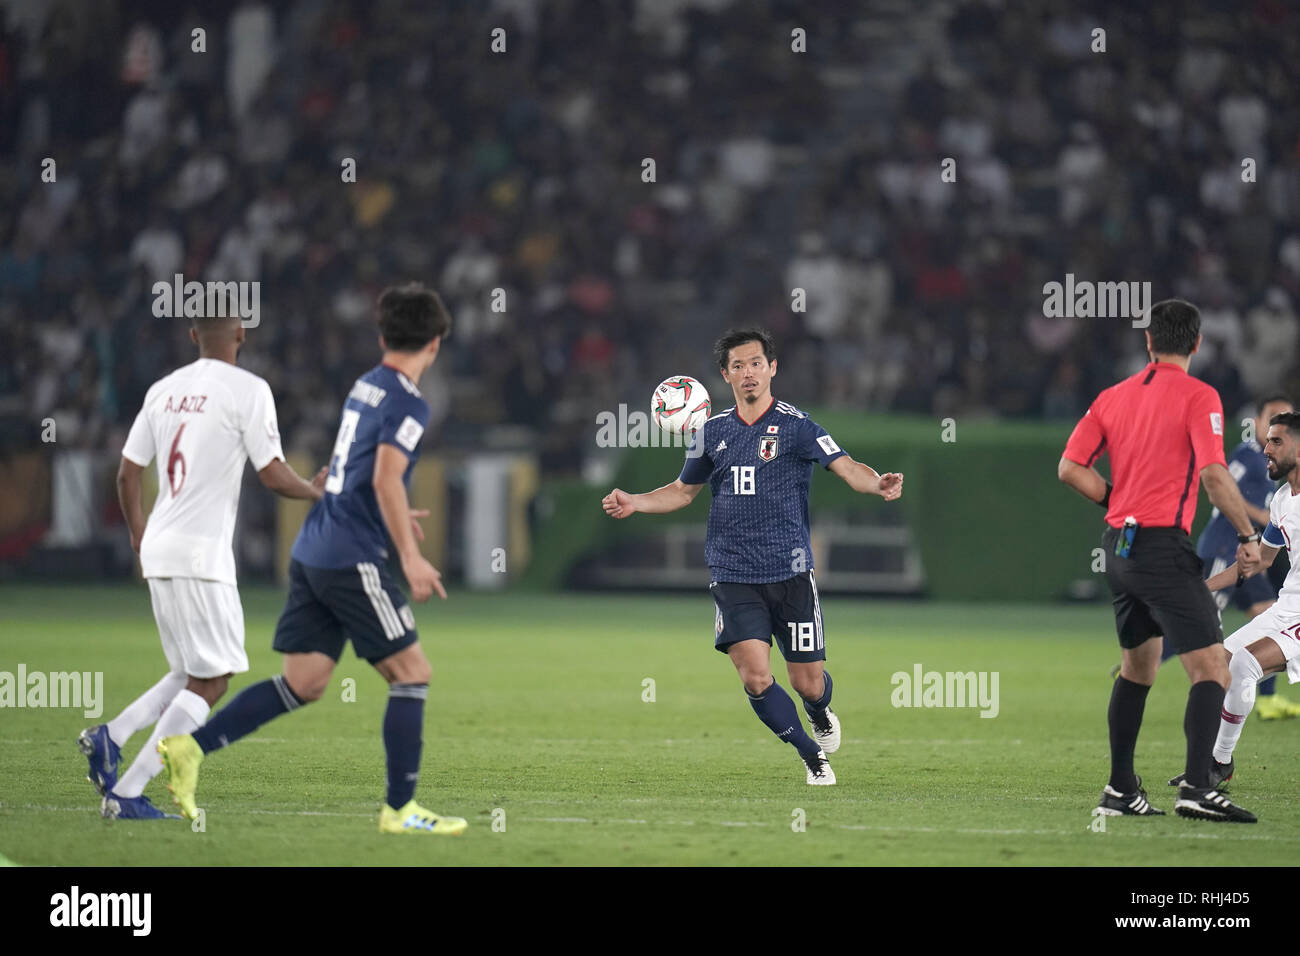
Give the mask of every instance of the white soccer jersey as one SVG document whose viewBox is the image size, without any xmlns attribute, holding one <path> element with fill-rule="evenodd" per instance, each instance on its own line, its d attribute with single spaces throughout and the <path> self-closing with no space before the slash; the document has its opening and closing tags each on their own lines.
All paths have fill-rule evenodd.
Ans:
<svg viewBox="0 0 1300 956">
<path fill-rule="evenodd" d="M 156 458 L 160 491 L 147 521 L 140 552 L 144 577 L 188 577 L 237 584 L 232 543 L 243 468 L 247 459 L 258 472 L 276 458 L 283 458 L 273 397 L 267 381 L 230 363 L 202 358 L 162 378 L 150 388 L 124 445 L 122 456 L 143 467 Z"/>
<path fill-rule="evenodd" d="M 1289 481 L 1282 483 L 1274 493 L 1269 506 L 1270 526 L 1265 529 L 1263 543 L 1285 549 L 1291 562 L 1291 568 L 1278 595 L 1277 605 L 1291 612 L 1300 612 L 1300 497 L 1293 495 Z M 1281 540 L 1275 540 L 1279 531 Z"/>
</svg>

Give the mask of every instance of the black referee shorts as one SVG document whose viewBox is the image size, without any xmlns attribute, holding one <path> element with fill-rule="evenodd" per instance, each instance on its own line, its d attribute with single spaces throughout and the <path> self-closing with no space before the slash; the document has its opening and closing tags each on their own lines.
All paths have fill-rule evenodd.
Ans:
<svg viewBox="0 0 1300 956">
<path fill-rule="evenodd" d="M 1167 647 L 1178 655 L 1222 642 L 1223 638 L 1216 605 L 1204 581 L 1202 563 L 1189 537 L 1181 528 L 1138 527 L 1128 558 L 1117 556 L 1114 549 L 1121 530 L 1108 526 L 1101 539 L 1105 552 L 1107 581 L 1112 592 L 1117 634 L 1122 648 L 1134 649 L 1153 636 L 1162 635 Z"/>
</svg>

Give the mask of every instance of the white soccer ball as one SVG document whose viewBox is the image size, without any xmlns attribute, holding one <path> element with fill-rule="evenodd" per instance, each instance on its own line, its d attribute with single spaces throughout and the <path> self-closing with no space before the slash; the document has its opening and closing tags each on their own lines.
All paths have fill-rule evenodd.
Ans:
<svg viewBox="0 0 1300 956">
<path fill-rule="evenodd" d="M 678 375 L 664 380 L 654 391 L 651 404 L 651 416 L 656 425 L 664 432 L 690 435 L 710 417 L 711 403 L 707 390 L 699 381 L 689 376 Z"/>
</svg>

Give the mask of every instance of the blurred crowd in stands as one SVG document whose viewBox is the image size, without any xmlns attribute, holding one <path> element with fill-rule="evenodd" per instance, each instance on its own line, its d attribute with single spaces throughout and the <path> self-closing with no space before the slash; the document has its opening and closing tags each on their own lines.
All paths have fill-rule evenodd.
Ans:
<svg viewBox="0 0 1300 956">
<path fill-rule="evenodd" d="M 527 427 L 550 475 L 575 471 L 601 409 L 647 406 L 652 387 L 671 373 L 702 376 L 722 408 L 730 398 L 710 364 L 710 341 L 728 325 L 759 323 L 775 332 L 782 366 L 776 391 L 794 404 L 936 415 L 1074 418 L 1099 390 L 1146 361 L 1140 336 L 1126 320 L 1044 318 L 1043 285 L 1056 280 L 1151 281 L 1155 298 L 1185 296 L 1203 309 L 1205 344 L 1192 370 L 1220 389 L 1229 416 L 1260 391 L 1296 387 L 1300 289 L 1300 135 L 1294 107 L 1300 9 L 1283 0 L 1170 5 L 1048 1 L 524 0 L 218 2 L 2 0 L 0 49 L 0 412 L 8 423 L 57 419 L 60 444 L 117 451 L 149 383 L 194 356 L 183 319 L 155 318 L 151 285 L 173 277 L 261 282 L 261 324 L 250 332 L 241 363 L 272 382 L 287 447 L 325 459 L 349 384 L 378 358 L 371 306 L 384 285 L 417 278 L 441 291 L 456 324 L 424 389 L 434 409 L 434 442 L 474 444 L 499 423 Z M 792 310 L 794 288 L 806 290 L 806 311 Z M 55 160 L 55 182 L 41 180 L 44 159 Z"/>
</svg>

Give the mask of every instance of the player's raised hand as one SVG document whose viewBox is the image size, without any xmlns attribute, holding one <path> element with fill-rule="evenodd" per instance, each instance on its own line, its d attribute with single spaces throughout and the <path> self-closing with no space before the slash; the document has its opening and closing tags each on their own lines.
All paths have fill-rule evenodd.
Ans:
<svg viewBox="0 0 1300 956">
<path fill-rule="evenodd" d="M 424 533 L 417 519 L 428 517 L 431 512 L 427 509 L 411 509 L 410 513 L 412 529 L 414 535 L 418 541 L 424 541 L 425 537 Z"/>
<path fill-rule="evenodd" d="M 412 599 L 420 603 L 426 602 L 435 591 L 444 601 L 448 598 L 441 581 L 441 573 L 421 555 L 414 558 L 402 560 L 402 569 L 411 590 Z"/>
<path fill-rule="evenodd" d="M 887 501 L 898 499 L 901 495 L 904 477 L 901 473 L 888 473 L 880 475 L 878 492 Z"/>
<path fill-rule="evenodd" d="M 632 500 L 632 496 L 621 490 L 616 488 L 602 500 L 602 506 L 605 512 L 616 519 L 624 518 L 636 512 Z"/>
</svg>

